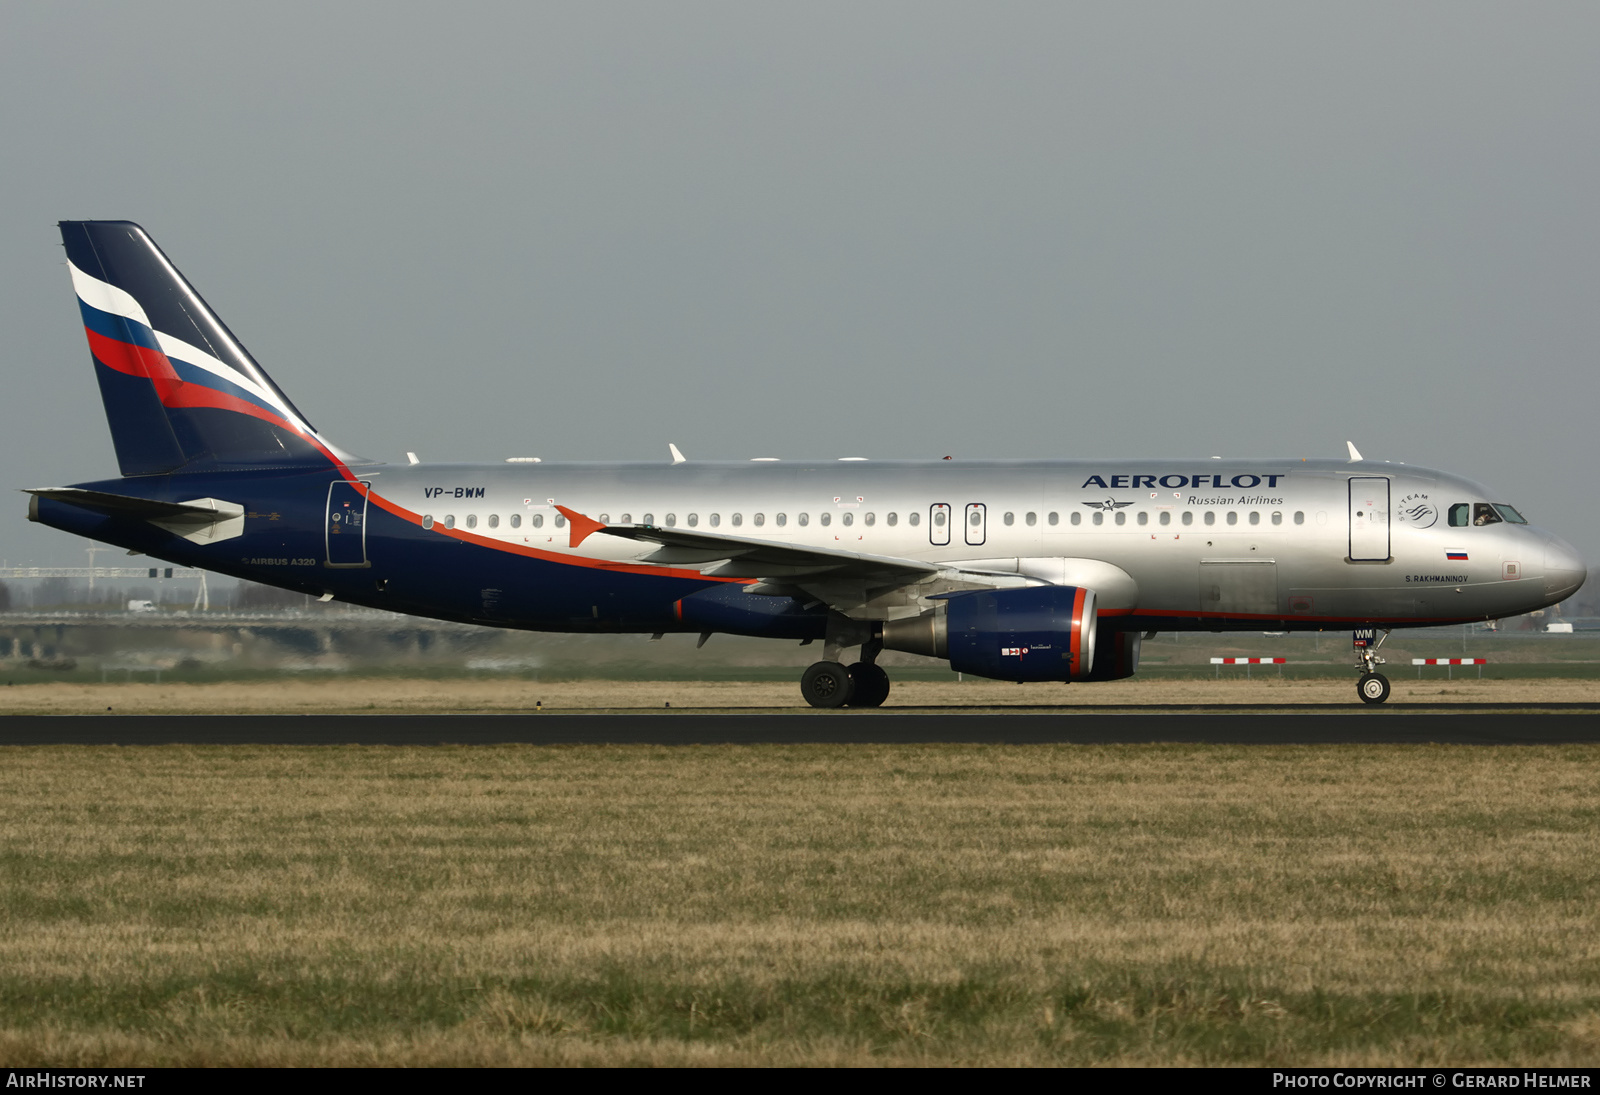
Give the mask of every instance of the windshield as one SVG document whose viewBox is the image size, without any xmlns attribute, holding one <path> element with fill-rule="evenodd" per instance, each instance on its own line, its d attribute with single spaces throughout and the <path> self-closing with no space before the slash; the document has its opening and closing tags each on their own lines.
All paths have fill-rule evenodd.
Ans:
<svg viewBox="0 0 1600 1095">
<path fill-rule="evenodd" d="M 1494 503 L 1494 508 L 1505 521 L 1517 524 L 1527 524 L 1526 519 L 1513 507 L 1504 503 Z"/>
</svg>

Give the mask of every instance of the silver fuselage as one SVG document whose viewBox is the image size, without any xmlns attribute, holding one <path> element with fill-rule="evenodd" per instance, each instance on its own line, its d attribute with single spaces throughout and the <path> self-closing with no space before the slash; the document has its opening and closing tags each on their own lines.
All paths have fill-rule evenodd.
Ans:
<svg viewBox="0 0 1600 1095">
<path fill-rule="evenodd" d="M 1259 621 L 1306 629 L 1364 623 L 1400 626 L 1502 618 L 1564 600 L 1583 583 L 1584 563 L 1570 544 L 1532 524 L 1450 525 L 1451 506 L 1510 501 L 1467 479 L 1419 467 L 1367 461 L 1148 461 L 905 462 L 429 465 L 352 468 L 378 494 L 443 526 L 544 553 L 639 566 L 675 565 L 657 546 L 600 532 L 573 548 L 557 504 L 608 524 L 652 524 L 925 561 L 1098 589 L 1101 612 L 1173 627 L 1241 626 Z M 921 611 L 927 603 L 902 596 L 845 610 L 857 618 L 891 618 Z M 687 575 L 709 572 L 703 562 L 680 565 Z"/>
</svg>

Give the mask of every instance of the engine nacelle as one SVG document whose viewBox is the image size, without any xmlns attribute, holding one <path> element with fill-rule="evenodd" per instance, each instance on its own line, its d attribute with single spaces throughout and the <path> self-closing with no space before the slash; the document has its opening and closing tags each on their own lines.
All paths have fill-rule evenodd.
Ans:
<svg viewBox="0 0 1600 1095">
<path fill-rule="evenodd" d="M 883 631 L 884 647 L 949 659 L 952 668 L 963 673 L 1009 681 L 1064 681 L 1088 679 L 1095 660 L 1096 615 L 1094 590 L 1064 585 L 967 592 L 948 597 L 943 608 L 916 618 L 886 622 Z"/>
<path fill-rule="evenodd" d="M 1088 675 L 1080 679 L 1090 681 L 1106 681 L 1123 679 L 1134 675 L 1138 668 L 1142 643 L 1142 637 L 1139 631 L 1108 631 L 1098 634 L 1095 660 Z"/>
</svg>

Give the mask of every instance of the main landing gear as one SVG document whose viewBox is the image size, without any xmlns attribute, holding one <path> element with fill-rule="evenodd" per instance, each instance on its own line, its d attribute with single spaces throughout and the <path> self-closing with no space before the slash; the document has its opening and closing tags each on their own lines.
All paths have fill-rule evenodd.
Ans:
<svg viewBox="0 0 1600 1095">
<path fill-rule="evenodd" d="M 888 697 L 891 685 L 887 673 L 874 662 L 882 647 L 881 640 L 863 644 L 861 654 L 862 660 L 847 667 L 834 659 L 815 663 L 805 670 L 801 679 L 801 692 L 808 704 L 816 708 L 877 707 L 882 705 Z"/>
<path fill-rule="evenodd" d="M 1386 660 L 1376 653 L 1389 636 L 1390 631 L 1386 629 L 1376 643 L 1358 649 L 1358 655 L 1361 659 L 1356 668 L 1362 671 L 1357 686 L 1358 695 L 1365 704 L 1381 704 L 1387 700 L 1391 692 L 1391 686 L 1388 678 L 1376 670 L 1376 666 L 1386 664 Z"/>
</svg>

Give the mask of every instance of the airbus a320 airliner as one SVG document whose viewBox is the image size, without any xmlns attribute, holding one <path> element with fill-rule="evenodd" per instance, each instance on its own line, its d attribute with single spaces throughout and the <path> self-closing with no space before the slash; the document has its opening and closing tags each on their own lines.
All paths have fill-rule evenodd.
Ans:
<svg viewBox="0 0 1600 1095">
<path fill-rule="evenodd" d="M 138 553 L 314 595 L 398 612 L 498 627 L 561 632 L 724 633 L 823 643 L 823 659 L 803 671 L 800 691 L 813 707 L 881 706 L 891 686 L 876 657 L 891 649 L 947 660 L 956 671 L 1006 681 L 1092 682 L 1125 678 L 1137 671 L 1142 635 L 1168 631 L 1383 629 L 1489 620 L 1527 612 L 1569 598 L 1587 574 L 1575 549 L 1475 482 L 1423 468 L 1362 461 L 1287 460 L 931 462 L 700 463 L 624 464 L 386 464 L 351 457 L 312 427 L 138 224 L 74 220 L 59 225 L 122 476 L 30 491 L 29 519 Z M 1358 695 L 1371 704 L 1390 694 L 1375 646 L 1360 652 Z"/>
</svg>

